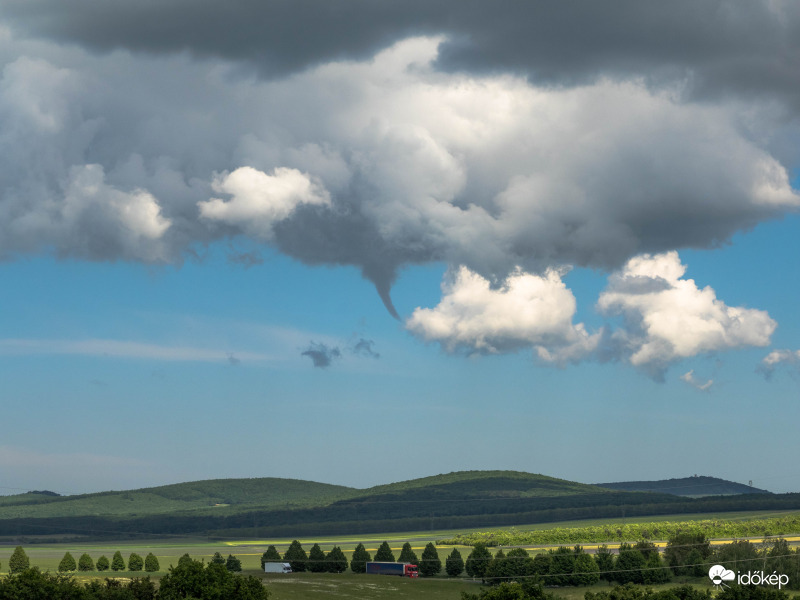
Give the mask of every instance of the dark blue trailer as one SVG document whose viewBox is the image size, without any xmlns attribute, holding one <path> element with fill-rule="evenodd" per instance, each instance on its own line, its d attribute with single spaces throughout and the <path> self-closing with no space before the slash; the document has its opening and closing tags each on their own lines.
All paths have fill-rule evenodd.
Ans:
<svg viewBox="0 0 800 600">
<path fill-rule="evenodd" d="M 404 577 L 418 577 L 418 566 L 410 563 L 384 562 L 366 562 L 366 573 L 373 574 L 394 575 Z"/>
</svg>

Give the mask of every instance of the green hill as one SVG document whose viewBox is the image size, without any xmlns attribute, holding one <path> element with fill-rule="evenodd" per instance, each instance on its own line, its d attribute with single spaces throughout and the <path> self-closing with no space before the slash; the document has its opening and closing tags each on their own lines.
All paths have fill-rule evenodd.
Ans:
<svg viewBox="0 0 800 600">
<path fill-rule="evenodd" d="M 597 486 L 615 490 L 656 492 L 688 497 L 698 497 L 722 495 L 755 494 L 769 494 L 769 491 L 738 483 L 714 477 L 696 475 L 692 477 L 650 481 L 637 481 L 606 483 L 596 484 Z"/>
<path fill-rule="evenodd" d="M 407 494 L 437 496 L 452 495 L 456 498 L 475 496 L 504 497 L 521 497 L 554 496 L 582 493 L 596 493 L 605 491 L 595 486 L 549 477 L 544 475 L 513 471 L 462 471 L 377 486 L 362 491 L 358 496 L 365 499 L 371 496 L 386 496 Z"/>
<path fill-rule="evenodd" d="M 300 480 L 273 478 L 255 478 L 251 479 L 222 479 L 190 482 L 126 491 L 113 491 L 79 495 L 60 496 L 38 493 L 30 493 L 0 497 L 0 519 L 31 517 L 35 518 L 81 516 L 131 516 L 172 513 L 191 511 L 232 513 L 244 509 L 289 509 L 324 505 L 353 495 L 359 491 L 349 487 Z"/>
<path fill-rule="evenodd" d="M 681 497 L 665 493 L 615 490 L 534 474 L 509 471 L 464 471 L 360 489 L 288 479 L 231 479 L 193 482 L 138 490 L 58 497 L 39 492 L 0 498 L 0 535 L 17 537 L 50 534 L 90 536 L 96 538 L 151 537 L 167 535 L 198 535 L 227 538 L 370 533 L 532 524 L 567 520 L 736 511 L 800 509 L 800 494 L 753 494 L 697 498 Z"/>
</svg>

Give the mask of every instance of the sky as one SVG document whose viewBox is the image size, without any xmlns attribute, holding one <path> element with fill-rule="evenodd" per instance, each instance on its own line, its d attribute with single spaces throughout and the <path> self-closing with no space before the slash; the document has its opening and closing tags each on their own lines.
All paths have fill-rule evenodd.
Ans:
<svg viewBox="0 0 800 600">
<path fill-rule="evenodd" d="M 461 470 L 512 469 L 588 483 L 711 475 L 779 492 L 799 492 L 800 290 L 800 5 L 792 0 L 563 2 L 368 0 L 142 0 L 0 0 L 0 400 L 0 495 L 41 488 L 69 494 L 229 477 L 287 477 L 362 487 Z"/>
</svg>

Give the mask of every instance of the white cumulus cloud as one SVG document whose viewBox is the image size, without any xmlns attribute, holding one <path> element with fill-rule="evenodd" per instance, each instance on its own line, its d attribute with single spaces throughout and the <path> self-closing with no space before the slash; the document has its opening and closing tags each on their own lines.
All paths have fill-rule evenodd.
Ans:
<svg viewBox="0 0 800 600">
<path fill-rule="evenodd" d="M 541 359 L 553 362 L 562 362 L 579 358 L 593 350 L 599 338 L 599 334 L 590 335 L 582 324 L 573 325 L 572 320 L 576 310 L 575 297 L 562 281 L 559 271 L 551 270 L 540 276 L 517 269 L 497 289 L 493 289 L 488 280 L 462 266 L 442 284 L 443 296 L 436 308 L 417 308 L 406 322 L 406 328 L 421 339 L 440 343 L 447 352 L 465 351 L 479 353 L 494 353 L 511 352 L 525 348 L 534 348 Z"/>
<path fill-rule="evenodd" d="M 703 353 L 726 350 L 748 346 L 766 346 L 777 325 L 765 311 L 727 305 L 716 297 L 715 291 L 710 287 L 699 288 L 693 279 L 683 279 L 686 268 L 681 262 L 676 251 L 655 255 L 644 254 L 631 259 L 621 270 L 610 277 L 608 288 L 601 293 L 597 305 L 600 312 L 608 316 L 622 315 L 626 326 L 614 334 L 614 339 L 624 347 L 632 365 L 658 370 L 675 361 Z"/>
<path fill-rule="evenodd" d="M 287 218 L 299 204 L 330 205 L 330 196 L 326 189 L 307 175 L 296 169 L 281 167 L 274 169 L 271 175 L 250 167 L 241 167 L 231 173 L 215 178 L 212 184 L 214 191 L 232 196 L 228 201 L 216 198 L 198 204 L 201 216 L 209 220 L 221 222 L 239 227 L 250 235 L 262 240 L 270 240 L 272 236 L 272 228 L 275 223 Z"/>
</svg>

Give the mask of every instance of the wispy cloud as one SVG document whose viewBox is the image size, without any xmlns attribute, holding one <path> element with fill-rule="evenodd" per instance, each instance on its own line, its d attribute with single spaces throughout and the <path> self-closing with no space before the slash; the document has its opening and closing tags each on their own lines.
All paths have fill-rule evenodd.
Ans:
<svg viewBox="0 0 800 600">
<path fill-rule="evenodd" d="M 772 351 L 762 360 L 757 369 L 765 378 L 769 379 L 777 367 L 783 366 L 800 373 L 800 350 L 795 351 L 786 349 Z"/>
<path fill-rule="evenodd" d="M 77 467 L 81 468 L 142 468 L 151 466 L 150 462 L 131 457 L 122 457 L 105 454 L 81 453 L 44 453 L 17 447 L 2 445 L 0 449 L 0 467 L 17 469 L 24 468 L 40 468 L 44 469 L 67 468 L 73 469 Z"/>
<path fill-rule="evenodd" d="M 686 373 L 680 376 L 680 379 L 685 382 L 699 390 L 703 391 L 707 391 L 713 384 L 713 379 L 708 379 L 707 381 L 703 382 L 697 379 L 694 375 L 694 371 L 691 370 Z"/>
<path fill-rule="evenodd" d="M 171 346 L 122 340 L 98 339 L 72 340 L 14 339 L 0 339 L 0 355 L 74 355 L 129 359 L 194 362 L 228 362 L 232 364 L 231 357 L 235 357 L 236 363 L 247 361 L 266 361 L 275 360 L 273 356 L 259 353 L 223 350 L 185 346 Z"/>
</svg>

